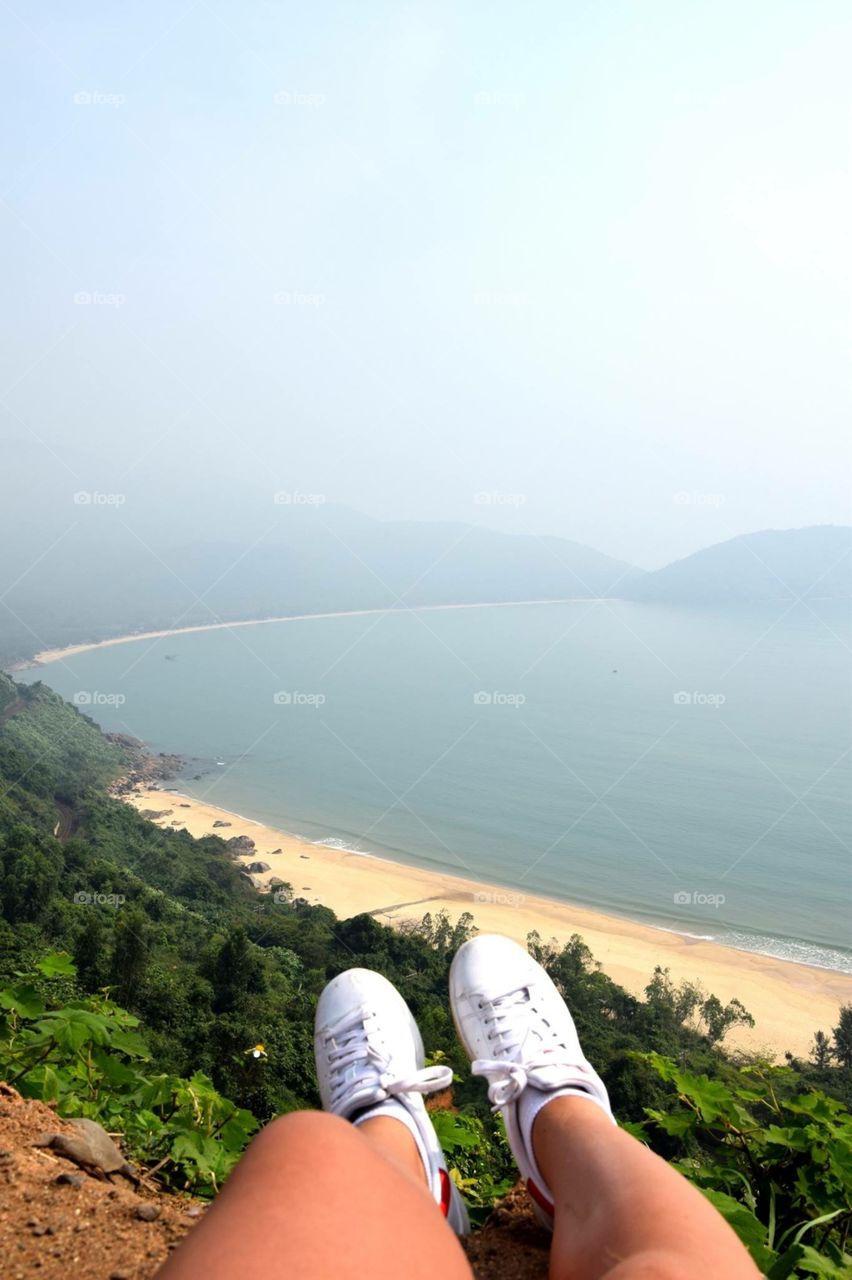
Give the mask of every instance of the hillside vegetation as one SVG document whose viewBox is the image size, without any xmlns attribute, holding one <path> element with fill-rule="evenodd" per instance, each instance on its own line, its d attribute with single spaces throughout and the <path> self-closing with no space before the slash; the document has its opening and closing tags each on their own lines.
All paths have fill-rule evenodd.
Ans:
<svg viewBox="0 0 852 1280">
<path fill-rule="evenodd" d="M 429 1060 L 450 1063 L 458 1081 L 434 1116 L 442 1140 L 477 1223 L 514 1181 L 507 1145 L 454 1035 L 446 994 L 451 954 L 476 926 L 469 914 L 454 923 L 441 914 L 396 932 L 366 915 L 341 922 L 328 910 L 285 894 L 261 895 L 247 882 L 220 839 L 160 829 L 108 795 L 107 785 L 127 767 L 123 754 L 86 717 L 40 685 L 20 689 L 0 675 L 0 1074 L 25 1096 L 56 1104 L 61 1115 L 87 1115 L 124 1134 L 130 1155 L 169 1187 L 211 1197 L 258 1126 L 284 1110 L 318 1105 L 312 1058 L 312 1019 L 317 995 L 328 978 L 353 964 L 375 968 L 402 987 L 421 1028 Z M 849 1275 L 846 1243 L 852 1216 L 852 1010 L 846 1010 L 815 1046 L 815 1060 L 780 1067 L 733 1060 L 723 1050 L 724 1033 L 748 1011 L 685 985 L 674 987 L 665 971 L 650 974 L 645 1001 L 634 998 L 604 974 L 578 936 L 561 949 L 532 934 L 528 942 L 572 1007 L 584 1045 L 607 1083 L 617 1117 L 696 1182 L 729 1219 L 770 1277 Z"/>
</svg>

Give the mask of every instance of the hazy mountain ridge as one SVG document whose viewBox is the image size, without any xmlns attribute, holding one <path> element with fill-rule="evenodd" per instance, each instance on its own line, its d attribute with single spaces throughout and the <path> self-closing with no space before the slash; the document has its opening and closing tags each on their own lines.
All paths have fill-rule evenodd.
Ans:
<svg viewBox="0 0 852 1280">
<path fill-rule="evenodd" d="M 168 541 L 165 531 L 129 507 L 83 503 L 72 526 L 58 531 L 46 554 L 6 535 L 5 576 L 11 584 L 0 619 L 0 653 L 7 661 L 49 646 L 134 631 L 287 614 L 426 605 L 605 596 L 643 571 L 568 539 L 507 534 L 461 523 L 378 522 L 332 504 L 274 507 L 267 494 L 267 507 L 240 532 L 232 511 L 221 523 L 214 510 L 198 510 L 198 529 L 213 531 L 214 541 L 188 536 Z"/>
<path fill-rule="evenodd" d="M 623 585 L 619 594 L 632 600 L 687 605 L 717 605 L 828 599 L 852 600 L 852 526 L 821 525 L 789 530 L 767 530 L 746 534 L 709 547 Z"/>
<path fill-rule="evenodd" d="M 140 505 L 85 502 L 72 505 L 63 480 L 53 515 L 52 541 L 35 546 L 25 524 L 14 537 L 8 508 L 5 514 L 3 608 L 0 612 L 0 658 L 8 663 L 47 647 L 138 631 L 297 613 L 605 596 L 694 607 L 769 603 L 800 598 L 852 599 L 852 527 L 826 526 L 747 534 L 707 548 L 650 573 L 566 538 L 506 533 L 466 523 L 382 522 L 332 503 L 273 503 L 269 494 L 252 509 L 221 511 L 212 495 L 195 492 L 177 520 L 165 522 Z"/>
</svg>

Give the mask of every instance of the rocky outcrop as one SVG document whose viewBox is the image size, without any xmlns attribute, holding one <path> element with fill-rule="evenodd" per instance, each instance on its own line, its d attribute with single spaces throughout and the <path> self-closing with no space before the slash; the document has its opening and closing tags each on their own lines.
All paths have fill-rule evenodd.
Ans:
<svg viewBox="0 0 852 1280">
<path fill-rule="evenodd" d="M 243 835 L 239 835 L 230 838 L 226 840 L 226 846 L 231 853 L 235 856 L 246 856 L 255 852 L 255 843 L 250 837 Z"/>
<path fill-rule="evenodd" d="M 148 751 L 143 742 L 127 734 L 119 733 L 104 733 L 106 739 L 121 749 L 128 763 L 128 772 L 112 786 L 112 793 L 116 796 L 123 796 L 133 792 L 138 786 L 149 786 L 154 782 L 170 780 L 178 774 L 185 764 L 181 757 L 165 753 L 154 754 Z"/>
<path fill-rule="evenodd" d="M 87 1118 L 70 1118 L 66 1122 L 73 1132 L 51 1132 L 40 1136 L 33 1146 L 49 1148 L 70 1160 L 88 1172 L 104 1175 L 119 1174 L 138 1184 L 139 1178 L 118 1147 L 103 1127 L 97 1122 Z"/>
</svg>

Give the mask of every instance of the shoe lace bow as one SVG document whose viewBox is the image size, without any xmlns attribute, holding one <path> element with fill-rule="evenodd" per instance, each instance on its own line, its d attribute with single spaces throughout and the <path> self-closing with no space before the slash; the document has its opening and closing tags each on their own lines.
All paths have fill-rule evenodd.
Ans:
<svg viewBox="0 0 852 1280">
<path fill-rule="evenodd" d="M 355 1010 L 328 1027 L 326 1032 L 327 1060 L 329 1065 L 332 1109 L 336 1108 L 353 1086 L 350 1068 L 359 1066 L 358 1088 L 373 1088 L 376 1092 L 375 1101 L 382 1101 L 387 1098 L 410 1092 L 427 1094 L 449 1087 L 452 1082 L 452 1070 L 447 1066 L 435 1065 L 397 1076 L 390 1071 L 390 1060 L 377 1045 L 371 1034 L 374 1024 L 373 1016 L 362 1010 Z"/>
<path fill-rule="evenodd" d="M 543 1019 L 537 1019 L 535 1028 L 541 1042 L 534 1055 L 522 1062 L 515 1059 L 527 1039 L 530 1027 L 529 1006 L 532 998 L 528 986 L 493 997 L 479 996 L 479 1008 L 485 1012 L 484 1021 L 489 1028 L 488 1037 L 496 1046 L 494 1058 L 478 1058 L 472 1062 L 472 1072 L 489 1080 L 488 1095 L 495 1111 L 515 1100 L 529 1084 L 546 1089 L 553 1088 L 553 1068 L 571 1067 L 572 1072 L 582 1071 L 581 1067 L 569 1063 L 569 1056 L 555 1029 Z"/>
</svg>

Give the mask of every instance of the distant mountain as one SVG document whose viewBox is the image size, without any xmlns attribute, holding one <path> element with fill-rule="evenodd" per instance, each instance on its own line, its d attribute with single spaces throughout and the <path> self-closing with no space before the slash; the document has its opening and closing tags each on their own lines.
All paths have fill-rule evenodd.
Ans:
<svg viewBox="0 0 852 1280">
<path fill-rule="evenodd" d="M 334 504 L 274 504 L 269 493 L 261 510 L 218 510 L 194 496 L 196 528 L 186 529 L 184 510 L 179 531 L 137 504 L 81 503 L 75 507 L 66 492 L 57 497 L 51 537 L 31 526 L 23 539 L 24 524 L 4 540 L 4 578 L 11 584 L 0 611 L 0 660 L 7 662 L 50 646 L 142 630 L 287 614 L 439 604 L 606 596 L 642 576 L 643 571 L 568 539 L 505 534 L 462 523 L 379 522 Z"/>
<path fill-rule="evenodd" d="M 13 442 L 0 483 L 0 660 L 6 664 L 43 648 L 137 631 L 288 614 L 440 604 L 606 596 L 691 606 L 757 603 L 796 598 L 852 598 L 852 528 L 831 526 L 751 534 L 711 547 L 650 574 L 569 539 L 496 532 L 473 524 L 377 520 L 313 494 L 257 481 L 229 485 L 226 477 L 200 479 L 141 450 L 140 462 L 123 476 L 97 457 L 66 449 L 62 456 L 26 440 Z"/>
<path fill-rule="evenodd" d="M 622 585 L 619 594 L 631 600 L 693 605 L 718 605 L 818 599 L 852 599 L 852 527 L 827 525 L 789 530 L 769 530 L 748 534 L 714 545 Z"/>
</svg>

